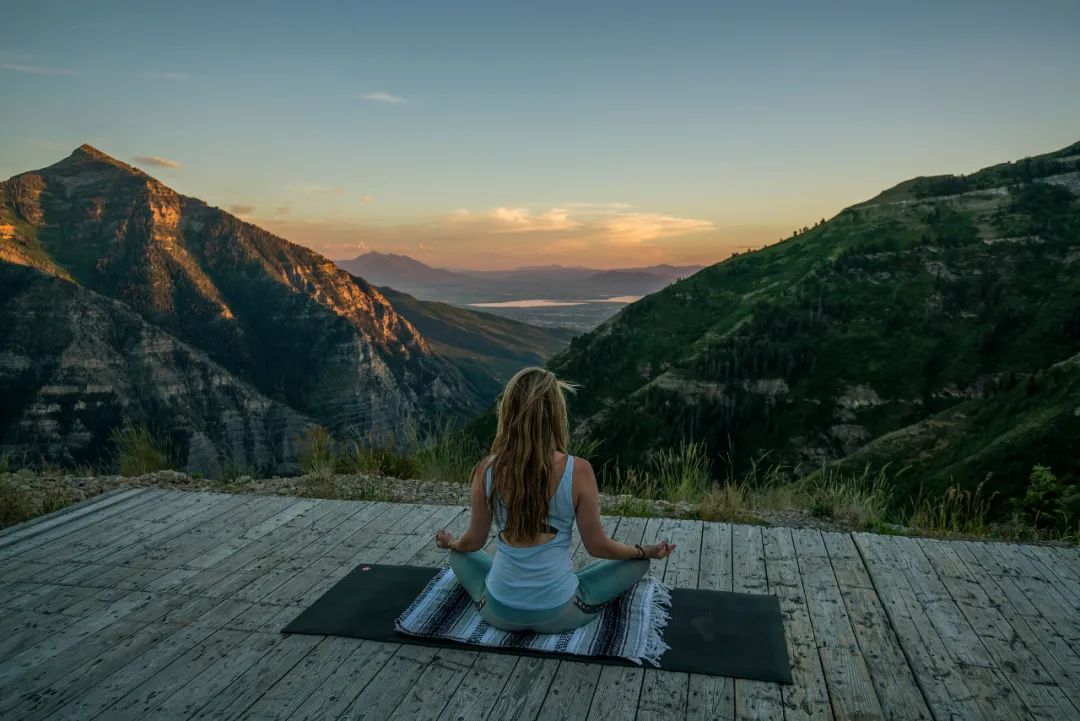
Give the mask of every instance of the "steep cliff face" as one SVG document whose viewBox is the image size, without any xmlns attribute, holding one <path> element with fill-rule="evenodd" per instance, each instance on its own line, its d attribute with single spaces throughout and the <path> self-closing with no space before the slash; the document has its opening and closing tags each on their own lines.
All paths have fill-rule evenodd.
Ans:
<svg viewBox="0 0 1080 721">
<path fill-rule="evenodd" d="M 296 467 L 296 442 L 314 422 L 281 403 L 273 401 L 194 348 L 149 323 L 125 305 L 77 285 L 30 268 L 0 263 L 0 384 L 5 402 L 0 405 L 0 450 L 21 463 L 49 462 L 61 464 L 100 463 L 102 449 L 108 448 L 110 431 L 125 421 L 148 424 L 171 439 L 180 467 L 215 476 L 228 466 L 286 472 Z"/>
<path fill-rule="evenodd" d="M 396 435 L 409 418 L 454 417 L 471 412 L 480 403 L 475 390 L 455 365 L 433 352 L 418 331 L 375 288 L 337 268 L 331 261 L 195 199 L 182 196 L 148 175 L 84 145 L 58 164 L 0 182 L 0 261 L 32 266 L 124 304 L 149 324 L 204 354 L 267 400 L 286 406 L 340 433 Z"/>
</svg>

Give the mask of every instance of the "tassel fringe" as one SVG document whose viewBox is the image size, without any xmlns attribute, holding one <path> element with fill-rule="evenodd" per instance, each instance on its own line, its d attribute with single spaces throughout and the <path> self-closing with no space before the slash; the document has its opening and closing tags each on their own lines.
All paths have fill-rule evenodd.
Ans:
<svg viewBox="0 0 1080 721">
<path fill-rule="evenodd" d="M 653 581 L 647 591 L 644 606 L 647 627 L 644 654 L 637 660 L 640 665 L 640 659 L 647 661 L 655 667 L 660 667 L 660 658 L 670 647 L 663 639 L 663 630 L 666 626 L 670 618 L 670 607 L 671 601 L 670 590 L 660 582 Z"/>
</svg>

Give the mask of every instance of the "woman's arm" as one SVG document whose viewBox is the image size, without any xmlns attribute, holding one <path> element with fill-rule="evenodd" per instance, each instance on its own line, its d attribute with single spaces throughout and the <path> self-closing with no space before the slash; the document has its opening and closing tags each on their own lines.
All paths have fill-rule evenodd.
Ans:
<svg viewBox="0 0 1080 721">
<path fill-rule="evenodd" d="M 436 546 L 462 552 L 470 552 L 480 550 L 487 542 L 492 520 L 486 502 L 485 484 L 484 477 L 487 465 L 487 458 L 474 468 L 470 492 L 471 517 L 467 530 L 458 539 L 453 539 L 452 535 L 444 529 L 440 529 L 436 534 Z"/>
<path fill-rule="evenodd" d="M 577 525 L 586 551 L 593 557 L 603 559 L 634 559 L 638 558 L 661 559 L 666 557 L 675 549 L 675 545 L 662 541 L 661 543 L 641 546 L 629 545 L 612 540 L 606 534 L 602 526 L 600 515 L 599 494 L 595 475 L 590 464 L 582 459 L 575 458 L 573 478 L 573 493 L 576 512 Z"/>
</svg>

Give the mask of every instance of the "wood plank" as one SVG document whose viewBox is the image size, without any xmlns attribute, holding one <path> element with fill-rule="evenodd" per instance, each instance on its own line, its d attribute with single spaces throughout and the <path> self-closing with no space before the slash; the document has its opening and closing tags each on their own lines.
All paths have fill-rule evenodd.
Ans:
<svg viewBox="0 0 1080 721">
<path fill-rule="evenodd" d="M 1057 679 L 1047 668 L 1047 664 L 1052 664 L 1052 657 L 1045 653 L 1033 652 L 1032 648 L 1042 649 L 1034 638 L 1031 646 L 1017 630 L 1027 626 L 1012 623 L 1001 611 L 1001 606 L 1008 603 L 998 595 L 991 597 L 976 581 L 972 572 L 951 547 L 951 542 L 920 539 L 919 546 L 994 659 L 996 666 L 1021 699 L 1033 718 L 1049 720 L 1077 714 L 1077 708 L 1067 701 L 1057 685 Z"/>
<path fill-rule="evenodd" d="M 778 597 L 784 622 L 785 634 L 794 684 L 780 687 L 785 721 L 833 718 L 828 689 L 815 636 L 815 629 L 808 611 L 808 602 L 790 528 L 764 528 L 762 532 L 765 549 L 769 591 Z"/>
<path fill-rule="evenodd" d="M 46 663 L 129 614 L 134 610 L 149 603 L 153 598 L 144 593 L 134 592 L 113 603 L 97 615 L 79 621 L 50 636 L 40 643 L 26 649 L 13 657 L 6 658 L 0 666 L 0 695 L 11 690 L 21 676 L 32 672 L 40 666 Z"/>
<path fill-rule="evenodd" d="M 1060 549 L 1024 544 L 1012 546 L 1014 550 L 1028 557 L 1046 572 L 1045 578 L 1057 588 L 1062 597 L 1069 602 L 1075 613 L 1080 614 L 1080 569 L 1073 553 L 1071 558 L 1066 549 Z"/>
<path fill-rule="evenodd" d="M 702 540 L 699 564 L 698 588 L 710 590 L 731 591 L 733 586 L 732 525 L 724 523 L 707 522 L 702 524 Z M 688 683 L 687 718 L 691 721 L 731 721 L 735 713 L 734 679 L 700 674 L 690 674 Z"/>
<path fill-rule="evenodd" d="M 486 717 L 491 721 L 516 721 L 520 719 L 535 719 L 539 714 L 543 702 L 559 668 L 559 662 L 553 659 L 534 657 L 519 657 L 509 677 L 504 684 L 498 697 Z M 595 687 L 596 679 L 593 679 L 590 689 Z M 587 712 L 587 706 L 582 712 Z"/>
<path fill-rule="evenodd" d="M 97 682 L 88 692 L 71 699 L 64 706 L 49 717 L 50 721 L 78 721 L 97 717 L 124 698 L 137 690 L 180 658 L 184 658 L 206 640 L 235 614 L 242 612 L 243 608 L 234 604 L 221 603 L 200 616 L 198 620 L 174 630 L 169 635 L 137 657 Z"/>
<path fill-rule="evenodd" d="M 177 492 L 165 494 L 151 506 L 141 506 L 139 514 L 124 514 L 123 522 L 110 529 L 97 532 L 92 535 L 82 534 L 62 551 L 53 554 L 52 558 L 59 561 L 76 559 L 85 563 L 99 562 L 114 553 L 177 527 L 183 528 L 184 522 L 215 511 L 226 497 L 219 494 Z"/>
<path fill-rule="evenodd" d="M 111 721 L 122 721 L 126 719 L 138 719 L 155 718 L 155 709 L 206 669 L 231 653 L 249 634 L 228 630 L 217 630 L 189 651 L 177 657 L 166 667 L 120 699 L 106 710 L 105 715 Z"/>
<path fill-rule="evenodd" d="M 791 531 L 806 596 L 806 602 L 835 718 L 839 720 L 862 719 L 885 719 L 856 637 L 842 599 L 820 531 L 808 529 L 796 529 Z"/>
<path fill-rule="evenodd" d="M 962 719 L 966 721 L 977 721 L 986 717 L 976 701 L 974 688 L 968 686 L 972 674 L 962 672 L 948 651 L 912 587 L 912 582 L 897 556 L 897 548 L 890 537 L 871 534 L 859 533 L 853 535 L 878 598 L 885 609 L 891 626 L 900 640 L 909 664 L 915 673 L 920 688 L 935 719 Z"/>
<path fill-rule="evenodd" d="M 993 668 L 994 661 L 970 623 L 956 604 L 947 588 L 926 558 L 920 547 L 917 539 L 888 537 L 895 550 L 894 558 L 899 561 L 912 582 L 911 586 L 929 618 L 956 662 L 960 664 Z"/>
<path fill-rule="evenodd" d="M 140 514 L 153 509 L 170 494 L 156 489 L 147 489 L 142 492 L 104 510 L 100 513 L 87 515 L 69 524 L 63 524 L 34 537 L 31 543 L 0 549 L 0 560 L 15 556 L 23 560 L 33 560 L 50 563 L 55 563 L 65 559 L 56 557 L 80 541 L 84 541 L 102 533 L 107 533 L 121 526 Z M 178 502 L 181 498 L 175 498 L 173 502 Z"/>
<path fill-rule="evenodd" d="M 312 693 L 323 687 L 346 659 L 354 655 L 360 642 L 354 639 L 338 637 L 328 637 L 320 639 L 316 637 L 319 641 L 315 647 L 242 713 L 241 717 L 247 719 L 292 718 L 294 713 Z M 338 693 L 351 693 L 349 688 L 337 688 Z"/>
<path fill-rule="evenodd" d="M 746 525 L 735 525 L 732 530 L 733 592 L 768 594 L 768 583 L 762 531 L 759 527 Z M 743 679 L 735 679 L 735 719 L 770 721 L 783 718 L 783 704 L 780 684 Z"/>
<path fill-rule="evenodd" d="M 160 567 L 169 569 L 176 566 L 168 550 L 162 553 L 161 548 L 176 540 L 183 544 L 192 543 L 207 527 L 212 527 L 222 517 L 229 517 L 238 509 L 247 507 L 253 499 L 241 496 L 225 496 L 221 494 L 208 494 L 200 502 L 156 519 L 136 532 L 124 535 L 110 543 L 108 547 L 81 557 L 84 561 L 115 565 L 129 564 L 141 567 Z"/>
<path fill-rule="evenodd" d="M 992 559 L 994 563 L 1020 587 L 1029 600 L 1056 630 L 1060 636 L 1075 645 L 1080 644 L 1080 614 L 1073 613 L 1071 604 L 1058 585 L 1051 579 L 1048 569 L 1021 552 L 1020 548 L 1013 544 L 980 544 L 987 559 Z"/>
<path fill-rule="evenodd" d="M 681 719 L 686 717 L 689 692 L 689 674 L 646 668 L 638 703 L 637 721 L 660 721 L 664 719 Z M 700 521 L 681 519 L 672 522 L 661 530 L 677 548 L 667 560 L 662 581 L 667 587 L 697 588 L 700 567 L 703 526 Z"/>
<path fill-rule="evenodd" d="M 595 719 L 624 719 L 633 717 L 636 711 L 644 677 L 644 670 L 640 668 L 605 666 L 600 669 L 599 678 L 593 691 L 587 717 L 591 721 Z M 614 540 L 629 544 L 654 542 L 663 527 L 662 519 L 641 519 L 626 519 L 618 525 Z M 659 562 L 650 565 L 650 574 L 655 576 L 663 572 Z M 549 693 L 560 689 L 555 685 L 564 679 L 557 674 Z M 550 702 L 546 701 L 541 710 L 541 716 Z"/>
<path fill-rule="evenodd" d="M 603 667 L 599 665 L 572 661 L 562 661 L 558 665 L 536 717 L 536 721 L 579 721 L 589 715 L 596 690 L 601 683 L 600 677 Z"/>
<path fill-rule="evenodd" d="M 351 654 L 344 658 L 302 702 L 289 712 L 288 718 L 292 721 L 317 721 L 340 718 L 351 703 L 385 665 L 399 645 L 369 641 L 363 641 L 356 644 Z"/>
<path fill-rule="evenodd" d="M 449 699 L 457 690 L 480 655 L 478 652 L 453 649 L 441 649 L 427 665 L 422 673 L 389 716 L 396 720 L 407 721 L 442 718 Z"/>
<path fill-rule="evenodd" d="M 401 645 L 393 655 L 371 680 L 349 704 L 339 718 L 353 721 L 366 720 L 378 720 L 391 718 L 393 712 L 400 704 L 401 700 L 407 696 L 426 670 L 438 657 L 442 650 L 428 647 Z"/>
<path fill-rule="evenodd" d="M 933 718 L 896 631 L 892 626 L 850 534 L 844 533 L 822 533 L 839 589 L 878 697 L 882 711 L 888 721 L 929 721 Z"/>
<path fill-rule="evenodd" d="M 986 552 L 979 544 L 968 542 L 957 542 L 953 546 L 958 555 L 964 560 L 969 568 L 982 570 L 979 580 L 989 595 L 1003 597 L 1009 604 L 1010 617 L 1017 623 L 1023 622 L 1027 629 L 1026 636 L 1040 643 L 1064 674 L 1065 678 L 1058 678 L 1058 684 L 1066 688 L 1073 688 L 1073 695 L 1080 696 L 1080 656 L 1073 644 L 1069 643 L 1031 601 L 1020 584 L 999 564 L 995 554 Z"/>
<path fill-rule="evenodd" d="M 170 695 L 162 694 L 149 716 L 162 719 L 188 719 L 201 710 L 211 700 L 226 690 L 232 682 L 270 654 L 284 641 L 279 634 L 250 633 L 220 657 L 203 667 L 200 673 Z"/>
<path fill-rule="evenodd" d="M 105 509 L 123 503 L 145 491 L 140 488 L 117 488 L 70 505 L 48 514 L 43 515 L 0 529 L 0 549 L 6 549 L 16 544 L 25 542 L 29 538 L 39 536 L 62 525 L 70 524 L 79 519 L 93 514 L 99 519 L 104 517 L 102 513 Z"/>
</svg>

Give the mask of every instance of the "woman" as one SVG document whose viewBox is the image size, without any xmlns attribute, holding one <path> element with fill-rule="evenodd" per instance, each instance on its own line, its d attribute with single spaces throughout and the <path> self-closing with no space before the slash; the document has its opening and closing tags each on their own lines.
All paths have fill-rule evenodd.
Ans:
<svg viewBox="0 0 1080 721">
<path fill-rule="evenodd" d="M 647 573 L 650 559 L 665 559 L 675 548 L 674 544 L 628 545 L 608 539 L 601 525 L 597 481 L 589 463 L 568 454 L 568 425 L 564 391 L 573 389 L 546 369 L 528 368 L 517 373 L 507 385 L 498 408 L 498 429 L 489 457 L 479 463 L 471 476 L 471 521 L 465 533 L 455 540 L 444 528 L 436 533 L 436 545 L 451 550 L 450 566 L 489 624 L 505 630 L 532 630 L 545 633 L 565 632 L 590 622 L 607 602 L 622 594 Z M 574 573 L 569 552 L 575 519 L 586 551 L 599 560 Z M 493 518 L 497 526 L 497 551 L 493 559 L 483 551 Z"/>
</svg>

